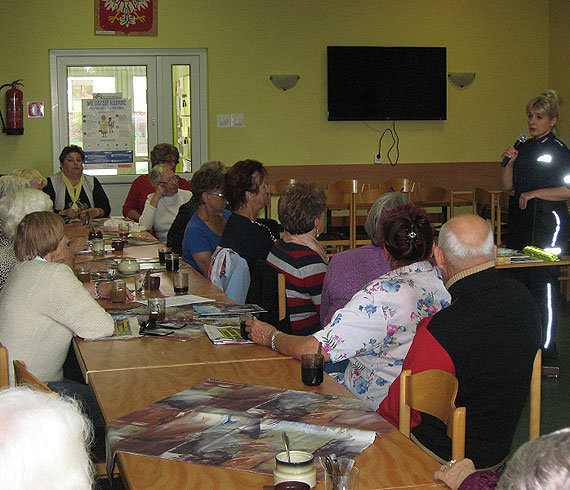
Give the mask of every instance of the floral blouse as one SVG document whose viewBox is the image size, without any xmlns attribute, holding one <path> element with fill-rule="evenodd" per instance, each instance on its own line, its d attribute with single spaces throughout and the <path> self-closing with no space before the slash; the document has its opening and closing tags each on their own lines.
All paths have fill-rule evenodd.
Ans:
<svg viewBox="0 0 570 490">
<path fill-rule="evenodd" d="M 366 402 L 375 411 L 388 392 L 389 385 L 400 373 L 403 362 L 416 332 L 416 326 L 422 318 L 430 316 L 449 305 L 450 296 L 443 283 L 438 269 L 425 260 L 389 272 L 365 286 L 362 290 L 356 293 L 346 306 L 334 313 L 332 322 L 324 329 L 312 335 L 321 343 L 333 362 L 350 359 L 345 372 L 337 376 L 337 380 L 356 396 Z"/>
</svg>

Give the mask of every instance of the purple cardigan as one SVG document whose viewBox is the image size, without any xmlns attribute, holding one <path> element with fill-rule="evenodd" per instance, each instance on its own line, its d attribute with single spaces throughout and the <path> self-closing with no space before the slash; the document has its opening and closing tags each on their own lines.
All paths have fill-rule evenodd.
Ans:
<svg viewBox="0 0 570 490">
<path fill-rule="evenodd" d="M 335 312 L 346 305 L 353 295 L 370 282 L 388 272 L 391 268 L 383 250 L 371 244 L 348 250 L 335 254 L 329 264 L 323 285 L 321 301 L 321 308 L 320 315 L 322 328 L 327 326 Z"/>
<path fill-rule="evenodd" d="M 499 479 L 499 475 L 495 471 L 489 470 L 482 471 L 477 471 L 468 476 L 461 484 L 458 490 L 491 490 L 495 489 L 498 483 Z"/>
</svg>

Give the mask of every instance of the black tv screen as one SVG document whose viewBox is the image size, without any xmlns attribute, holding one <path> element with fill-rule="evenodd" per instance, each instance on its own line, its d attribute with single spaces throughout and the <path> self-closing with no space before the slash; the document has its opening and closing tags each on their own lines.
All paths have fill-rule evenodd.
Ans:
<svg viewBox="0 0 570 490">
<path fill-rule="evenodd" d="M 446 47 L 353 47 L 329 46 L 327 50 L 328 90 L 328 120 L 333 121 L 368 120 L 445 120 L 447 104 L 447 84 Z"/>
</svg>

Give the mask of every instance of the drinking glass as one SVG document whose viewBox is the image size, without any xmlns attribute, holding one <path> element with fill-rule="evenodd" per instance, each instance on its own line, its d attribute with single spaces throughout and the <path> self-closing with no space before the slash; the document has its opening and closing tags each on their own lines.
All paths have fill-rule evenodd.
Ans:
<svg viewBox="0 0 570 490">
<path fill-rule="evenodd" d="M 166 298 L 153 298 L 148 300 L 148 306 L 149 320 L 164 321 L 166 317 Z"/>
<path fill-rule="evenodd" d="M 321 384 L 323 380 L 323 375 L 324 357 L 319 354 L 305 354 L 301 356 L 302 380 L 303 383 L 308 386 L 317 386 Z"/>
<path fill-rule="evenodd" d="M 105 247 L 104 243 L 104 239 L 93 239 L 95 240 L 91 240 L 91 248 L 94 255 L 103 255 L 104 253 L 104 247 Z"/>
<path fill-rule="evenodd" d="M 116 280 L 111 283 L 111 301 L 114 303 L 123 303 L 126 299 L 126 283 L 121 280 Z"/>
<path fill-rule="evenodd" d="M 173 283 L 174 291 L 176 295 L 180 295 L 187 294 L 189 289 L 189 277 L 188 273 L 179 272 L 173 275 Z"/>
</svg>

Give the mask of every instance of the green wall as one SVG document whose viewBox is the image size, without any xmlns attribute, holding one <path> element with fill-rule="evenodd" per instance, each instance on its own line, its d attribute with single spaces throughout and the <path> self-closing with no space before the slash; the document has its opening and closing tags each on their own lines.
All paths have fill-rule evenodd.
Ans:
<svg viewBox="0 0 570 490">
<path fill-rule="evenodd" d="M 448 120 L 444 122 L 397 122 L 400 138 L 401 162 L 485 161 L 498 160 L 503 149 L 526 128 L 524 110 L 527 101 L 556 81 L 568 89 L 567 71 L 549 70 L 550 29 L 554 26 L 563 31 L 570 13 L 565 0 L 269 0 L 159 0 L 159 37 L 110 37 L 93 35 L 93 1 L 56 0 L 22 0 L 16 9 L 11 2 L 0 2 L 3 48 L 0 52 L 1 83 L 23 77 L 25 100 L 43 100 L 47 106 L 45 119 L 25 119 L 25 136 L 0 136 L 0 173 L 24 165 L 51 174 L 51 111 L 48 49 L 139 48 L 208 48 L 209 157 L 229 164 L 248 156 L 270 164 L 371 163 L 377 148 L 379 135 L 390 123 L 330 122 L 326 120 L 326 45 L 447 46 L 449 71 L 476 71 L 475 82 L 463 91 L 448 84 Z M 274 73 L 297 73 L 302 77 L 296 87 L 286 93 L 275 88 L 267 78 Z M 216 129 L 216 113 L 245 113 L 245 128 Z M 565 19 L 550 20 L 550 3 L 554 11 L 563 11 Z M 568 28 L 559 43 L 569 50 Z"/>
</svg>

